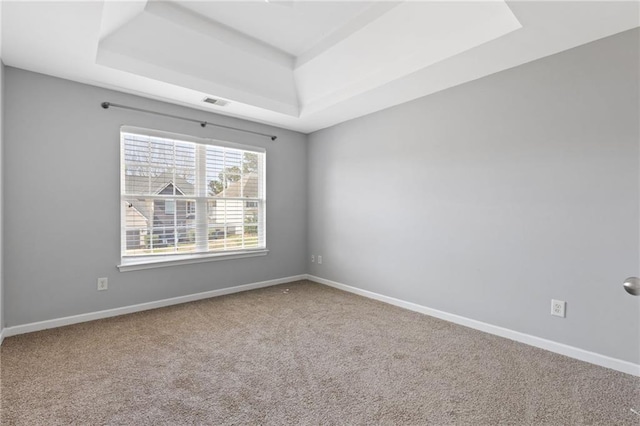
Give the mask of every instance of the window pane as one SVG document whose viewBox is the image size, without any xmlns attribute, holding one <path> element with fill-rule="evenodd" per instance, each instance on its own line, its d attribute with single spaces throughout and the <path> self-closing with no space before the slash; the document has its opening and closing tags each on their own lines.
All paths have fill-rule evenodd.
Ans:
<svg viewBox="0 0 640 426">
<path fill-rule="evenodd" d="M 149 139 L 145 137 L 145 138 L 134 135 L 131 135 L 127 143 L 124 155 L 125 155 L 125 161 L 129 164 L 136 164 L 147 165 L 149 162 Z"/>
<path fill-rule="evenodd" d="M 175 162 L 174 181 L 176 188 L 176 195 L 195 195 L 196 165 L 196 145 L 192 143 L 177 141 L 175 143 Z"/>
<path fill-rule="evenodd" d="M 251 152 L 243 152 L 243 173 L 257 173 L 259 165 L 259 154 Z"/>
<path fill-rule="evenodd" d="M 259 198 L 259 192 L 258 177 L 257 173 L 252 172 L 243 176 L 243 189 L 242 196 L 245 198 Z"/>
<path fill-rule="evenodd" d="M 245 226 L 245 231 L 244 236 L 245 248 L 254 248 L 258 247 L 259 240 L 258 237 L 258 229 L 257 225 Z"/>
<path fill-rule="evenodd" d="M 181 223 L 177 228 L 178 234 L 179 236 L 177 248 L 178 252 L 189 253 L 196 252 L 196 231 L 195 224 L 188 221 L 188 220 Z"/>
<path fill-rule="evenodd" d="M 237 198 L 241 197 L 242 189 L 242 184 L 241 175 L 238 173 L 224 173 L 224 188 L 223 192 L 219 194 L 220 197 L 229 198 Z"/>
<path fill-rule="evenodd" d="M 150 160 L 151 164 L 161 168 L 173 166 L 174 162 L 174 142 L 170 140 L 163 139 L 151 137 L 150 140 Z"/>
<path fill-rule="evenodd" d="M 164 214 L 169 215 L 173 215 L 175 212 L 175 200 L 165 200 L 164 203 Z"/>
<path fill-rule="evenodd" d="M 125 209 L 125 234 L 126 242 L 124 255 L 165 254 L 175 252 L 187 253 L 196 251 L 196 239 L 195 216 L 189 213 L 189 206 L 195 206 L 195 200 L 175 200 L 141 199 L 129 198 L 122 203 Z"/>
<path fill-rule="evenodd" d="M 150 182 L 150 176 L 149 169 L 146 167 L 125 165 L 125 194 L 142 194 L 146 195 L 149 194 Z"/>
<path fill-rule="evenodd" d="M 196 176 L 195 169 L 176 169 L 175 174 L 173 178 L 173 182 L 175 183 L 175 195 L 182 195 L 191 196 L 196 195 L 195 184 Z"/>
<path fill-rule="evenodd" d="M 242 153 L 240 150 L 230 149 L 226 149 L 224 152 L 224 168 L 234 168 L 239 171 L 242 164 Z"/>
<path fill-rule="evenodd" d="M 223 181 L 224 177 L 223 171 L 224 167 L 224 149 L 208 146 L 206 148 L 206 186 L 208 191 L 208 195 L 213 196 L 217 196 L 223 191 L 224 187 Z"/>
</svg>

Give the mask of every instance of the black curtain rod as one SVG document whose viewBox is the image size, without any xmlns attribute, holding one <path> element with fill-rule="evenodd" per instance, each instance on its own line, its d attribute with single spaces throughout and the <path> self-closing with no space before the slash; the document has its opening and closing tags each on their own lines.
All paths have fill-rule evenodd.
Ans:
<svg viewBox="0 0 640 426">
<path fill-rule="evenodd" d="M 198 123 L 204 128 L 208 125 L 211 126 L 227 129 L 268 137 L 273 141 L 277 140 L 277 136 L 228 126 L 216 124 L 205 121 L 188 118 L 159 112 L 150 110 L 117 104 L 109 102 L 102 102 L 101 104 L 102 108 L 107 109 L 111 107 L 126 109 L 134 111 L 146 113 L 153 114 L 170 118 L 182 120 L 191 122 Z"/>
</svg>

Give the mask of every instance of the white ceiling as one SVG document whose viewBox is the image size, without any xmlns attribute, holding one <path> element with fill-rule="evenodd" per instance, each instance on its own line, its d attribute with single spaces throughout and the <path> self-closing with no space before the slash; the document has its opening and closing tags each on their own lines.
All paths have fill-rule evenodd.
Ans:
<svg viewBox="0 0 640 426">
<path fill-rule="evenodd" d="M 0 50 L 4 64 L 223 114 L 253 120 L 304 132 L 310 132 L 413 99 L 632 28 L 640 25 L 638 2 L 553 1 L 549 2 L 492 1 L 446 2 L 418 1 L 386 2 L 358 1 L 211 1 L 205 2 L 115 1 L 37 2 L 4 0 L 1 5 Z M 214 106 L 201 102 L 206 95 L 230 101 L 226 107 Z"/>
<path fill-rule="evenodd" d="M 376 3 L 372 1 L 360 1 L 354 2 L 342 1 L 306 2 L 294 1 L 281 2 L 275 1 L 269 2 L 261 1 L 249 2 L 195 1 L 183 2 L 173 0 L 179 5 L 211 20 L 227 26 L 277 48 L 295 57 L 300 55 L 319 43 L 327 37 L 347 25 L 357 17 L 373 7 Z"/>
</svg>

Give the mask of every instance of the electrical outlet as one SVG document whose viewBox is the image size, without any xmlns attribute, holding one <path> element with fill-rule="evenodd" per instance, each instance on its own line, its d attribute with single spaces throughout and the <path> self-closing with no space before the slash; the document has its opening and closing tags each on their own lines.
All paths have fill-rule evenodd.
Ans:
<svg viewBox="0 0 640 426">
<path fill-rule="evenodd" d="M 312 254 L 311 257 L 311 262 L 314 263 L 315 261 L 315 255 Z"/>
<path fill-rule="evenodd" d="M 108 278 L 104 277 L 102 278 L 98 278 L 97 283 L 97 290 L 99 291 L 103 291 L 108 290 Z"/>
<path fill-rule="evenodd" d="M 561 317 L 563 318 L 566 317 L 565 312 L 566 307 L 566 303 L 567 302 L 558 300 L 552 299 L 551 304 L 551 315 Z"/>
<path fill-rule="evenodd" d="M 320 254 L 318 257 L 318 264 L 322 264 L 322 257 Z"/>
</svg>

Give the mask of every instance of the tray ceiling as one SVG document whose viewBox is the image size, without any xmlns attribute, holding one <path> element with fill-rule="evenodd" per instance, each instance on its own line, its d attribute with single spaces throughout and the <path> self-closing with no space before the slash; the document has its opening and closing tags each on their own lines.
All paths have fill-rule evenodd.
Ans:
<svg viewBox="0 0 640 426">
<path fill-rule="evenodd" d="M 447 2 L 413 1 L 391 2 L 353 1 L 267 1 L 191 2 L 172 1 L 2 2 L 2 60 L 9 65 L 220 113 L 309 132 L 416 98 L 606 36 L 638 26 L 638 4 L 634 2 L 513 2 L 495 1 Z M 205 96 L 226 100 L 225 107 L 202 103 Z"/>
</svg>

